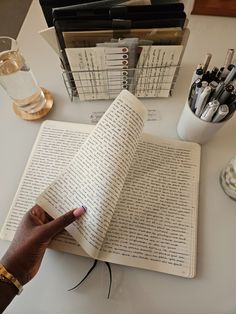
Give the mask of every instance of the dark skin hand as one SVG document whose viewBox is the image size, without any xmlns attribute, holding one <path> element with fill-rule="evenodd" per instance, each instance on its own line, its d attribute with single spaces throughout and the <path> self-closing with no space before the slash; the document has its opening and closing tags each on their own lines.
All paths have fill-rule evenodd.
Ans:
<svg viewBox="0 0 236 314">
<path fill-rule="evenodd" d="M 8 271 L 15 276 L 22 285 L 23 285 L 30 281 L 37 273 L 41 264 L 45 251 L 52 239 L 66 227 L 81 216 L 85 212 L 84 208 L 77 208 L 65 214 L 54 220 L 53 221 L 40 206 L 36 205 L 28 211 L 24 216 L 8 249 L 0 261 Z M 12 284 L 6 283 L 0 281 L 0 314 L 4 310 L 18 292 L 16 287 Z"/>
</svg>

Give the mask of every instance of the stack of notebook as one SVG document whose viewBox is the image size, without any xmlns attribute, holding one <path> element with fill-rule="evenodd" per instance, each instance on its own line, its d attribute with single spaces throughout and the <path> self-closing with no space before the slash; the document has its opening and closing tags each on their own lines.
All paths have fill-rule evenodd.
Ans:
<svg viewBox="0 0 236 314">
<path fill-rule="evenodd" d="M 51 0 L 40 0 L 44 15 L 48 25 L 53 27 L 59 47 L 58 48 L 64 69 L 64 76 L 65 84 L 71 97 L 78 96 L 81 100 L 112 99 L 116 97 L 122 89 L 127 89 L 138 97 L 168 97 L 173 89 L 183 53 L 190 32 L 186 27 L 187 21 L 183 3 L 150 4 L 151 0 L 138 1 L 139 3 L 148 2 L 149 4 L 137 5 L 119 4 L 125 0 L 78 1 L 74 0 L 67 1 Z"/>
</svg>

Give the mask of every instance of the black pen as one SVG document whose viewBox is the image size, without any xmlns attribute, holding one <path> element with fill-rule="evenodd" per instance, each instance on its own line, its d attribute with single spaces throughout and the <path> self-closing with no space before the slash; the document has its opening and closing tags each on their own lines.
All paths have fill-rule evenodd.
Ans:
<svg viewBox="0 0 236 314">
<path fill-rule="evenodd" d="M 202 79 L 204 81 L 210 82 L 210 71 L 207 71 L 207 72 L 203 74 Z"/>
<path fill-rule="evenodd" d="M 219 82 L 221 80 L 222 72 L 222 68 L 220 68 L 220 69 L 217 73 L 215 77 L 216 82 Z"/>
<path fill-rule="evenodd" d="M 235 66 L 234 64 L 230 64 L 227 68 L 230 72 Z"/>
<path fill-rule="evenodd" d="M 209 81 L 212 81 L 216 79 L 216 76 L 219 70 L 217 67 L 214 67 L 210 73 L 210 76 Z"/>
<path fill-rule="evenodd" d="M 236 100 L 236 96 L 235 92 L 232 92 L 228 98 L 227 99 L 226 104 L 231 104 L 232 103 Z M 234 86 L 233 83 L 232 85 Z"/>
<path fill-rule="evenodd" d="M 196 107 L 195 106 L 196 102 L 200 92 L 201 92 L 201 90 L 202 84 L 200 80 L 197 84 L 196 82 L 196 86 L 195 88 L 193 97 L 191 99 L 191 104 L 190 106 L 193 112 L 195 112 Z"/>
<path fill-rule="evenodd" d="M 196 86 L 200 81 L 201 83 L 201 79 L 198 79 L 192 83 L 190 90 L 188 99 L 192 98 L 195 92 Z"/>
<path fill-rule="evenodd" d="M 201 68 L 197 68 L 193 75 L 191 82 L 191 84 L 197 80 L 197 79 L 201 79 L 204 73 L 203 69 L 200 67 Z"/>
<path fill-rule="evenodd" d="M 190 107 L 193 112 L 194 112 L 195 108 L 195 104 L 194 99 L 195 98 L 197 83 L 198 85 L 201 81 L 201 79 L 197 79 L 191 86 L 188 98 L 189 104 Z"/>
<path fill-rule="evenodd" d="M 231 118 L 236 110 L 236 101 L 235 101 L 230 104 L 228 104 L 229 110 L 229 112 L 223 120 L 223 121 L 228 120 Z"/>
<path fill-rule="evenodd" d="M 218 99 L 221 104 L 224 104 L 227 100 L 233 91 L 234 90 L 234 86 L 231 84 L 228 85 L 224 88 L 222 93 L 221 94 Z"/>
</svg>

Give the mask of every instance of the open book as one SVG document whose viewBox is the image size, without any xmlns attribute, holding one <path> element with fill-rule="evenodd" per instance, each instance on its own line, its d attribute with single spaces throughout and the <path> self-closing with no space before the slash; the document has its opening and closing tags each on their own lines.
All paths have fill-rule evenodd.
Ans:
<svg viewBox="0 0 236 314">
<path fill-rule="evenodd" d="M 114 101 L 96 126 L 52 121 L 47 121 L 42 124 L 13 203 L 0 235 L 1 238 L 11 240 L 24 213 L 36 202 L 55 218 L 76 207 L 83 205 L 87 206 L 87 212 L 77 221 L 68 227 L 66 231 L 56 237 L 50 246 L 56 249 L 115 263 L 148 269 L 190 278 L 195 276 L 196 260 L 198 192 L 200 163 L 200 145 L 193 143 L 159 138 L 145 134 L 141 134 L 146 116 L 146 109 L 136 97 L 124 89 Z"/>
</svg>

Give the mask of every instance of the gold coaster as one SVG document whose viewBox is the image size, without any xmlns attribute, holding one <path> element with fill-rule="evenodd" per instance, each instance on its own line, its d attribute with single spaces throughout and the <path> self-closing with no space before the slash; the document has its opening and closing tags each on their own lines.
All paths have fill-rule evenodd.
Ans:
<svg viewBox="0 0 236 314">
<path fill-rule="evenodd" d="M 25 120 L 35 120 L 40 119 L 49 113 L 53 105 L 53 98 L 51 94 L 47 89 L 43 88 L 41 88 L 44 94 L 46 99 L 46 103 L 43 109 L 35 113 L 29 113 L 25 112 L 22 110 L 13 102 L 13 109 L 17 116 Z"/>
</svg>

